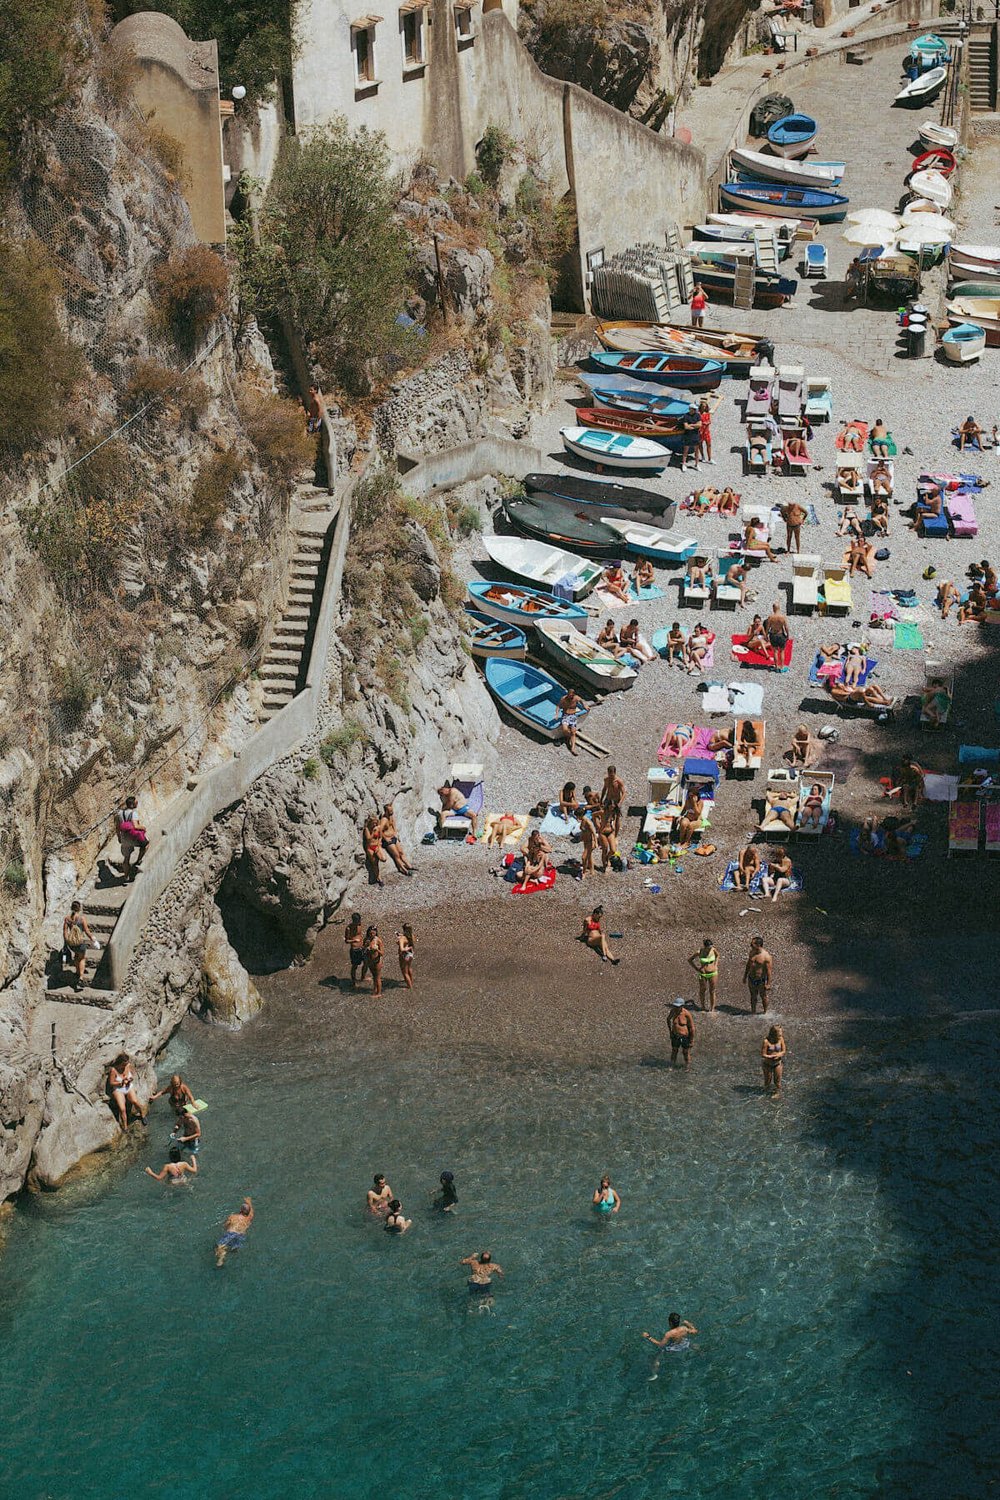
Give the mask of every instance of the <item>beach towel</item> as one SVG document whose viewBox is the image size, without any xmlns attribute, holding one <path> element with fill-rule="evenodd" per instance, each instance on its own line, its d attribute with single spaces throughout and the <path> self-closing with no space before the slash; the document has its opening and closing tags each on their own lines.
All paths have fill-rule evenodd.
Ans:
<svg viewBox="0 0 1000 1500">
<path fill-rule="evenodd" d="M 917 858 L 923 851 L 928 841 L 928 835 L 917 833 L 900 833 L 899 837 L 904 846 L 907 858 L 912 859 Z M 887 847 L 886 835 L 880 830 L 875 830 L 872 839 L 875 848 L 869 852 L 878 855 L 884 855 Z M 862 853 L 860 829 L 854 828 L 850 830 L 849 845 L 851 854 L 858 857 Z"/>
<path fill-rule="evenodd" d="M 959 748 L 959 764 L 985 767 L 1000 762 L 1000 748 L 995 747 L 991 748 L 977 745 L 962 744 Z"/>
<path fill-rule="evenodd" d="M 516 846 L 520 841 L 529 826 L 529 815 L 517 815 L 517 823 L 503 839 L 503 846 Z M 491 814 L 486 816 L 481 825 L 479 840 L 485 842 L 494 824 L 503 814 Z"/>
<path fill-rule="evenodd" d="M 743 894 L 748 894 L 743 887 L 737 887 L 735 881 L 735 874 L 739 861 L 732 860 L 727 863 L 725 871 L 718 883 L 719 889 L 729 892 L 739 890 Z M 754 887 L 754 880 L 751 880 L 751 891 Z"/>
<path fill-rule="evenodd" d="M 894 628 L 894 648 L 905 650 L 919 650 L 923 648 L 924 642 L 923 636 L 918 625 L 909 621 L 897 623 Z"/>
<path fill-rule="evenodd" d="M 708 748 L 713 732 L 710 728 L 703 726 L 667 724 L 657 754 L 660 765 L 679 757 L 683 759 L 696 758 L 715 759 Z M 692 738 L 684 742 L 679 753 L 668 747 L 668 740 L 678 728 L 692 730 Z"/>
<path fill-rule="evenodd" d="M 550 804 L 539 828 L 540 833 L 547 836 L 564 837 L 570 837 L 579 831 L 579 821 L 575 818 L 567 818 L 561 815 L 558 804 Z"/>
<path fill-rule="evenodd" d="M 750 895 L 757 897 L 762 897 L 764 893 L 763 888 L 763 876 L 768 873 L 768 864 L 764 862 L 755 876 L 750 881 Z M 803 875 L 793 867 L 790 879 L 789 886 L 785 888 L 786 892 L 797 893 L 803 891 Z"/>
<path fill-rule="evenodd" d="M 731 712 L 736 716 L 758 717 L 762 712 L 764 691 L 763 684 L 753 681 L 731 682 L 728 687 L 731 697 Z"/>
<path fill-rule="evenodd" d="M 809 670 L 809 683 L 817 687 L 827 685 L 832 681 L 840 681 L 843 676 L 844 664 L 842 660 L 826 661 L 817 651 Z M 859 685 L 863 686 L 878 666 L 878 660 L 866 655 L 865 667 L 859 677 Z"/>
<path fill-rule="evenodd" d="M 523 857 L 508 855 L 505 859 L 504 880 L 511 884 L 513 888 L 510 894 L 531 894 L 550 889 L 555 885 L 557 873 L 553 866 L 544 871 L 540 879 L 529 881 L 522 890 L 518 885 L 523 872 Z"/>
<path fill-rule="evenodd" d="M 924 777 L 924 796 L 927 801 L 934 802 L 950 802 L 957 799 L 959 777 L 955 775 L 948 775 L 933 773 L 926 773 Z"/>
<path fill-rule="evenodd" d="M 629 590 L 631 597 L 641 602 L 645 602 L 665 597 L 665 591 L 654 585 L 637 590 L 634 580 L 630 581 Z"/>
<path fill-rule="evenodd" d="M 602 608 L 607 610 L 614 611 L 624 609 L 629 606 L 623 601 L 603 587 L 596 587 L 594 593 L 594 597 L 601 601 Z"/>
<path fill-rule="evenodd" d="M 863 444 L 867 438 L 868 430 L 868 424 L 862 421 L 856 420 L 846 424 L 847 432 L 854 430 L 859 433 Z M 840 451 L 855 451 L 846 448 L 845 441 L 846 434 L 838 433 L 835 442 L 835 447 Z"/>
<path fill-rule="evenodd" d="M 806 502 L 803 506 L 807 513 L 806 521 L 802 524 L 807 525 L 820 525 L 820 519 L 815 506 L 812 502 Z"/>
</svg>

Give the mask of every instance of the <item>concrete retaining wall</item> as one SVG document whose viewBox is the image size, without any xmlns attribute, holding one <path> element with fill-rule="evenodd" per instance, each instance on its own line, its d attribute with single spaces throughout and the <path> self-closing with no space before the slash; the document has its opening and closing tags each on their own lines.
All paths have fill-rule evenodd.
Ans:
<svg viewBox="0 0 1000 1500">
<path fill-rule="evenodd" d="M 344 559 L 349 536 L 352 480 L 341 489 L 331 523 L 335 529 L 304 688 L 299 694 L 255 734 L 228 760 L 201 778 L 168 823 L 144 860 L 141 877 L 130 891 L 108 944 L 107 953 L 113 989 L 123 987 L 132 958 L 155 906 L 172 879 L 179 862 L 208 825 L 227 808 L 242 800 L 256 781 L 314 730 L 321 705 L 325 663 L 339 600 Z M 331 458 L 334 450 L 334 434 L 327 418 L 324 423 L 323 441 Z"/>
<path fill-rule="evenodd" d="M 403 487 L 413 495 L 421 495 L 492 475 L 508 475 L 518 479 L 544 467 L 545 455 L 536 447 L 511 439 L 486 437 L 469 442 L 413 462 L 403 453 L 397 455 Z"/>
</svg>

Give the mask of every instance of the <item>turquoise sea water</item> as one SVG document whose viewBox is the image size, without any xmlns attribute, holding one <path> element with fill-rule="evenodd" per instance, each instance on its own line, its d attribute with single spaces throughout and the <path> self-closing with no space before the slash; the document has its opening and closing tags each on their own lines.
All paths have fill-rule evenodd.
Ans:
<svg viewBox="0 0 1000 1500">
<path fill-rule="evenodd" d="M 320 1020 L 292 998 L 280 1000 L 257 1028 L 234 1040 L 188 1029 L 173 1051 L 208 1102 L 201 1177 L 189 1191 L 151 1183 L 140 1166 L 162 1156 L 169 1116 L 155 1116 L 147 1156 L 25 1207 L 0 1266 L 0 1377 L 4 1498 L 315 1496 L 595 1497 L 924 1496 L 978 1497 L 991 1492 L 996 1291 L 989 1271 L 997 1202 L 989 1148 L 997 1117 L 996 1083 L 983 1078 L 994 1037 L 957 1022 L 949 1044 L 903 1031 L 872 1057 L 862 1037 L 844 1042 L 832 1022 L 796 1027 L 785 1098 L 774 1105 L 758 1095 L 757 1023 L 733 1021 L 688 1076 L 646 1062 L 586 1067 L 510 1064 L 484 1053 L 388 1060 L 377 1051 L 325 1058 Z M 365 1221 L 359 1206 L 373 1171 L 382 1169 L 417 1224 L 400 1240 Z M 488 1246 L 507 1271 L 492 1314 L 471 1314 L 459 1258 Z M 251 1189 L 259 1212 L 246 1249 L 217 1272 L 210 1250 L 220 1220 Z M 673 1309 L 700 1327 L 690 1350 L 662 1356 L 657 1380 L 643 1328 L 661 1334 Z M 588 1209 L 590 1194 L 606 1168 L 623 1196 L 622 1214 L 601 1222 Z M 444 1166 L 455 1170 L 461 1205 L 455 1217 L 432 1214 L 430 1192 Z"/>
</svg>

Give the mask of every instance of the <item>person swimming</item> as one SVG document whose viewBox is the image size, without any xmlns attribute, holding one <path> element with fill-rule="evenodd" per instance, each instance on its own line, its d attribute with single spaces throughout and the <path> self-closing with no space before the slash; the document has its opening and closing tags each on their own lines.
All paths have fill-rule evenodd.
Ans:
<svg viewBox="0 0 1000 1500">
<path fill-rule="evenodd" d="M 244 1246 L 247 1234 L 254 1218 L 254 1211 L 251 1198 L 247 1196 L 243 1200 L 239 1211 L 228 1216 L 224 1223 L 223 1232 L 215 1246 L 215 1267 L 222 1267 L 229 1252 L 239 1250 Z"/>
<path fill-rule="evenodd" d="M 502 1279 L 504 1275 L 503 1268 L 493 1261 L 491 1251 L 485 1250 L 478 1254 L 463 1258 L 459 1264 L 471 1268 L 467 1283 L 469 1295 L 478 1302 L 480 1310 L 492 1309 L 493 1301 L 492 1277 L 496 1276 Z"/>
<path fill-rule="evenodd" d="M 645 1330 L 641 1337 L 654 1345 L 658 1352 L 654 1360 L 650 1380 L 656 1379 L 659 1372 L 660 1356 L 664 1350 L 679 1352 L 690 1347 L 690 1338 L 698 1333 L 697 1327 L 682 1319 L 679 1314 L 673 1312 L 668 1315 L 668 1329 L 661 1339 L 657 1339 Z"/>
<path fill-rule="evenodd" d="M 441 1212 L 452 1212 L 457 1208 L 458 1197 L 454 1179 L 454 1173 L 449 1170 L 443 1170 L 439 1179 L 441 1190 L 435 1197 L 434 1204 Z"/>
</svg>

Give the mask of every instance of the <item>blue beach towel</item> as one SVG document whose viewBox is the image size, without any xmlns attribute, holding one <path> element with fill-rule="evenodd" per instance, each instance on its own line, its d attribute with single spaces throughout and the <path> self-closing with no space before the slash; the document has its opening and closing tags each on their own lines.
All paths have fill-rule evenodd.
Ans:
<svg viewBox="0 0 1000 1500">
<path fill-rule="evenodd" d="M 578 830 L 579 826 L 577 819 L 567 819 L 560 814 L 558 804 L 550 805 L 540 825 L 539 831 L 545 836 L 569 837 Z"/>
<path fill-rule="evenodd" d="M 643 602 L 650 601 L 665 597 L 665 591 L 656 586 L 647 587 L 637 590 L 634 581 L 631 581 L 629 589 L 630 597 Z"/>
</svg>

